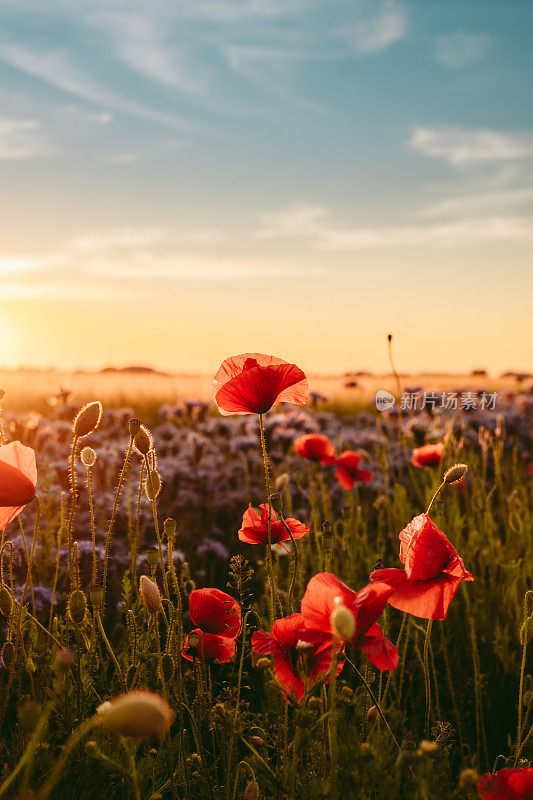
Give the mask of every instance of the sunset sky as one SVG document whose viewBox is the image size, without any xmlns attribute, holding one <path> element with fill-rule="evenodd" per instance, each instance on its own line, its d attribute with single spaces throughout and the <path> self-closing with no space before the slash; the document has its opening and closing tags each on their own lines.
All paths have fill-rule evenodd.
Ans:
<svg viewBox="0 0 533 800">
<path fill-rule="evenodd" d="M 150 0 L 0 0 L 0 342 L 0 364 L 93 368 L 145 362 L 169 370 L 212 371 L 227 354 L 256 350 L 281 356 L 315 372 L 387 368 L 386 333 L 394 332 L 397 366 L 402 370 L 532 369 L 533 109 L 531 98 L 533 3 L 527 0 Z"/>
</svg>

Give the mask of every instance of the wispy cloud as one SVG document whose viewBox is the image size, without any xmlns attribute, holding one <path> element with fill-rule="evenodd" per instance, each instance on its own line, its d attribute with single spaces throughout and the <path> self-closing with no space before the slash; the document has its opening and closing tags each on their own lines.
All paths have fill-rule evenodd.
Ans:
<svg viewBox="0 0 533 800">
<path fill-rule="evenodd" d="M 386 49 L 394 43 L 404 38 L 407 32 L 407 16 L 404 7 L 396 0 L 386 0 L 378 5 L 376 13 L 376 6 L 372 4 L 368 9 L 361 5 L 357 6 L 357 13 L 362 17 L 353 24 L 342 30 L 341 37 L 348 42 L 355 51 L 362 55 L 372 55 Z"/>
<path fill-rule="evenodd" d="M 456 31 L 442 36 L 436 41 L 435 52 L 435 59 L 444 66 L 456 69 L 466 67 L 482 60 L 487 55 L 491 42 L 491 38 L 486 34 L 461 31 Z"/>
<path fill-rule="evenodd" d="M 333 221 L 327 208 L 316 205 L 303 205 L 293 207 L 279 213 L 266 215 L 261 220 L 259 235 L 265 238 L 294 237 L 306 239 L 311 247 L 320 250 L 341 251 L 378 250 L 427 246 L 450 247 L 478 243 L 516 243 L 533 241 L 533 219 L 529 217 L 513 216 L 500 217 L 496 216 L 478 217 L 431 225 L 410 224 L 394 227 L 377 227 L 371 228 L 340 226 Z"/>
<path fill-rule="evenodd" d="M 13 161 L 29 160 L 41 157 L 49 152 L 49 148 L 42 134 L 40 121 L 35 119 L 0 119 L 0 160 Z"/>
<path fill-rule="evenodd" d="M 414 127 L 409 142 L 409 147 L 425 156 L 441 159 L 454 166 L 468 166 L 482 163 L 524 159 L 533 156 L 533 135 L 510 133 L 487 129 L 471 129 L 456 127 L 431 128 L 427 127 Z"/>
</svg>

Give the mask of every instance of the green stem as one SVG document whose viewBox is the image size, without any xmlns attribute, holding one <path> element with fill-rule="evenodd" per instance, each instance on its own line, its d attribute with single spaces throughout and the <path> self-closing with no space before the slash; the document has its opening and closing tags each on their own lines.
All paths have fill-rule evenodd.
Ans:
<svg viewBox="0 0 533 800">
<path fill-rule="evenodd" d="M 432 707 L 431 687 L 429 661 L 429 647 L 433 620 L 429 618 L 427 625 L 424 643 L 423 659 L 425 687 L 425 733 L 429 738 L 430 730 L 430 722 Z"/>
<path fill-rule="evenodd" d="M 270 589 L 271 623 L 272 625 L 276 616 L 276 611 L 275 598 L 276 594 L 274 582 L 272 555 L 271 517 L 272 509 L 270 497 L 271 493 L 268 463 L 268 457 L 264 432 L 263 415 L 259 413 L 260 435 L 261 447 L 264 465 L 266 491 L 267 493 L 268 511 L 267 532 L 266 555 L 267 570 Z"/>
<path fill-rule="evenodd" d="M 106 536 L 105 552 L 103 578 L 103 590 L 104 602 L 107 583 L 107 574 L 110 542 L 113 531 L 118 505 L 121 489 L 129 462 L 133 446 L 133 438 L 130 437 L 128 447 L 119 477 L 119 481 L 116 489 L 113 508 Z"/>
</svg>

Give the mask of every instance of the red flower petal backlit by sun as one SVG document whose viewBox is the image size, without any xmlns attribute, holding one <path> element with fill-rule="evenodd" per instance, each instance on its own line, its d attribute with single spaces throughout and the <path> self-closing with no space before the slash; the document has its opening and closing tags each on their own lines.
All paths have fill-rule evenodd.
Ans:
<svg viewBox="0 0 533 800">
<path fill-rule="evenodd" d="M 435 444 L 428 444 L 420 447 L 413 450 L 411 460 L 411 465 L 418 467 L 425 467 L 439 464 L 442 458 L 444 447 L 444 443 L 439 443 Z"/>
<path fill-rule="evenodd" d="M 533 768 L 530 767 L 526 768 L 508 768 L 500 770 L 493 774 L 487 773 L 480 778 L 477 789 L 481 800 L 533 800 Z"/>
<path fill-rule="evenodd" d="M 295 452 L 299 455 L 309 460 L 319 462 L 324 465 L 331 465 L 336 462 L 335 449 L 333 443 L 329 440 L 327 436 L 318 434 L 309 434 L 298 437 L 293 443 Z"/>
<path fill-rule="evenodd" d="M 444 534 L 433 522 L 427 514 L 421 514 L 413 519 L 400 534 L 400 560 L 405 564 L 405 569 L 383 569 L 373 572 L 370 577 L 370 581 L 386 582 L 395 589 L 388 599 L 389 604 L 398 609 L 419 617 L 429 619 L 445 619 L 450 603 L 459 587 L 461 580 L 474 581 L 473 577 L 465 568 L 462 560 L 454 547 Z"/>
<path fill-rule="evenodd" d="M 308 628 L 319 631 L 325 635 L 333 637 L 331 616 L 340 601 L 353 615 L 355 624 L 355 631 L 350 643 L 362 650 L 370 661 L 380 670 L 390 670 L 396 668 L 398 661 L 398 652 L 395 646 L 384 637 L 376 621 L 380 617 L 394 588 L 384 583 L 369 584 L 356 593 L 331 573 L 319 573 L 309 580 L 301 605 L 301 610 Z"/>
<path fill-rule="evenodd" d="M 228 358 L 223 362 L 214 379 L 214 399 L 222 415 L 254 413 L 262 414 L 269 410 L 276 402 L 289 402 L 303 406 L 307 401 L 309 392 L 306 376 L 300 368 L 277 357 L 256 353 L 246 353 Z"/>
<path fill-rule="evenodd" d="M 192 591 L 189 597 L 189 611 L 193 624 L 205 632 L 222 636 L 228 638 L 234 638 L 238 636 L 241 626 L 241 610 L 236 600 L 226 593 L 215 588 L 205 588 Z"/>
<path fill-rule="evenodd" d="M 37 476 L 35 453 L 32 449 L 16 441 L 0 447 L 0 530 L 4 530 L 9 523 L 19 514 L 22 509 L 35 495 Z"/>
<path fill-rule="evenodd" d="M 332 640 L 329 636 L 307 630 L 303 614 L 294 614 L 288 617 L 276 620 L 273 625 L 271 634 L 261 631 L 255 632 L 252 637 L 252 648 L 256 653 L 274 656 L 274 672 L 286 698 L 293 698 L 299 701 L 303 698 L 305 690 L 304 681 L 300 672 L 304 669 L 310 688 L 320 679 L 326 678 L 331 668 L 332 654 Z M 343 668 L 344 658 L 340 654 L 336 672 L 337 676 Z"/>
<path fill-rule="evenodd" d="M 221 663 L 226 663 L 234 660 L 236 647 L 235 638 L 229 638 L 203 631 L 198 628 L 192 631 L 187 635 L 181 655 L 191 662 L 195 656 L 198 660 L 206 662 L 218 660 Z M 190 648 L 189 638 L 192 633 L 199 635 L 199 644 L 194 650 Z"/>
<path fill-rule="evenodd" d="M 243 520 L 241 528 L 238 533 L 238 536 L 241 541 L 251 544 L 266 544 L 268 541 L 268 517 L 269 509 L 268 504 L 261 504 L 260 509 L 260 515 L 250 504 L 243 516 Z M 288 532 L 281 521 L 277 519 L 276 515 L 273 509 L 271 509 L 271 543 L 274 544 L 290 540 L 290 536 Z M 294 539 L 300 539 L 310 531 L 304 524 L 297 520 L 292 518 L 287 518 L 285 521 L 290 529 Z"/>
<path fill-rule="evenodd" d="M 362 455 L 351 450 L 345 450 L 339 457 L 336 462 L 337 466 L 336 478 L 344 489 L 348 490 L 352 489 L 355 482 L 359 482 L 368 483 L 372 478 L 372 472 L 365 470 L 359 470 L 359 465 Z"/>
</svg>

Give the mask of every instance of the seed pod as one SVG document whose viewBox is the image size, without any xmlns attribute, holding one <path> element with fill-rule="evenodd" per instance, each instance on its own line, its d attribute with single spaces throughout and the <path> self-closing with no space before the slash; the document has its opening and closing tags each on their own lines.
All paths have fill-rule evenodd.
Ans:
<svg viewBox="0 0 533 800">
<path fill-rule="evenodd" d="M 173 542 L 176 533 L 177 525 L 176 521 L 172 518 L 167 518 L 164 522 L 164 534 L 167 539 Z"/>
<path fill-rule="evenodd" d="M 379 717 L 379 713 L 377 708 L 374 704 L 368 709 L 367 714 L 367 719 L 370 723 L 374 721 Z"/>
<path fill-rule="evenodd" d="M 92 448 L 87 446 L 82 449 L 80 455 L 81 460 L 85 467 L 89 468 L 93 467 L 96 462 L 97 458 L 96 452 Z"/>
<path fill-rule="evenodd" d="M 168 731 L 172 722 L 174 715 L 168 704 L 161 696 L 146 690 L 140 690 L 127 693 L 103 704 L 97 709 L 98 721 L 106 730 L 123 736 L 143 740 L 162 735 Z"/>
<path fill-rule="evenodd" d="M 134 438 L 139 431 L 141 427 L 141 421 L 137 418 L 130 418 L 129 421 L 129 430 L 130 438 Z"/>
<path fill-rule="evenodd" d="M 10 641 L 6 641 L 3 646 L 1 652 L 1 656 L 5 667 L 9 669 L 13 665 L 15 658 L 15 649 L 13 643 Z"/>
<path fill-rule="evenodd" d="M 86 608 L 86 597 L 82 590 L 76 588 L 71 594 L 68 601 L 68 613 L 73 623 L 78 625 L 82 623 L 85 616 Z"/>
<path fill-rule="evenodd" d="M 462 463 L 458 463 L 449 468 L 445 473 L 443 477 L 443 483 L 449 485 L 453 485 L 459 483 L 465 476 L 468 471 L 468 466 Z"/>
<path fill-rule="evenodd" d="M 251 737 L 250 735 L 250 741 L 257 749 L 257 747 L 261 747 L 265 745 L 265 740 L 260 736 L 256 735 L 252 735 Z"/>
<path fill-rule="evenodd" d="M 260 792 L 259 787 L 257 781 L 253 780 L 246 785 L 243 796 L 243 800 L 260 800 Z"/>
<path fill-rule="evenodd" d="M 149 474 L 146 480 L 145 485 L 145 491 L 147 498 L 151 501 L 156 499 L 161 489 L 161 479 L 159 474 L 156 470 L 152 470 Z"/>
<path fill-rule="evenodd" d="M 140 576 L 139 591 L 145 607 L 149 614 L 154 614 L 162 610 L 161 594 L 158 587 L 155 582 L 145 575 Z"/>
<path fill-rule="evenodd" d="M 10 593 L 6 586 L 2 586 L 0 590 L 0 611 L 6 618 L 10 617 L 12 609 L 12 598 Z"/>
<path fill-rule="evenodd" d="M 200 641 L 200 637 L 198 633 L 192 630 L 188 635 L 187 640 L 187 645 L 190 650 L 195 650 L 198 648 Z"/>
<path fill-rule="evenodd" d="M 174 661 L 172 657 L 169 653 L 164 653 L 161 658 L 161 672 L 165 682 L 169 682 L 174 675 L 175 666 Z"/>
<path fill-rule="evenodd" d="M 323 537 L 327 539 L 328 539 L 333 536 L 333 531 L 331 523 L 327 520 L 322 523 Z"/>
<path fill-rule="evenodd" d="M 341 598 L 336 598 L 336 607 L 332 613 L 330 619 L 332 628 L 337 635 L 342 639 L 349 640 L 354 636 L 355 630 L 355 620 L 353 615 L 350 610 L 343 605 Z"/>
<path fill-rule="evenodd" d="M 156 567 L 159 557 L 159 553 L 157 547 L 150 547 L 146 552 L 146 556 L 148 564 L 152 567 Z"/>
<path fill-rule="evenodd" d="M 142 425 L 134 437 L 134 444 L 136 448 L 141 455 L 146 456 L 150 451 L 152 449 L 153 443 L 151 435 L 147 429 Z"/>
<path fill-rule="evenodd" d="M 75 417 L 73 425 L 73 432 L 76 437 L 82 437 L 88 435 L 97 428 L 100 422 L 102 414 L 102 405 L 100 401 L 94 401 L 83 406 Z"/>
</svg>

